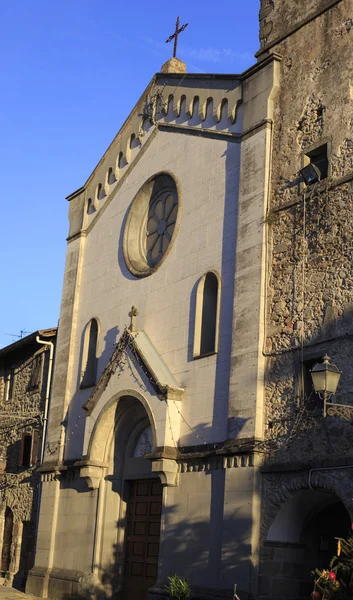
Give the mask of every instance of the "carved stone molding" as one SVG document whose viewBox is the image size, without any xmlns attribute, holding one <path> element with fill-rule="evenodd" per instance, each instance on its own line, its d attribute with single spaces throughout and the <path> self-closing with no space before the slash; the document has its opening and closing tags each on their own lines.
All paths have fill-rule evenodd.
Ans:
<svg viewBox="0 0 353 600">
<path fill-rule="evenodd" d="M 179 466 L 177 462 L 173 460 L 169 459 L 161 458 L 163 459 L 152 461 L 152 472 L 160 477 L 162 486 L 169 487 L 174 487 L 178 485 Z"/>
<path fill-rule="evenodd" d="M 218 129 L 228 131 L 237 120 L 239 107 L 243 100 L 242 78 L 238 76 L 232 77 L 228 76 L 210 77 L 189 75 L 184 73 L 159 73 L 154 77 L 109 148 L 109 150 L 91 175 L 85 187 L 86 203 L 89 198 L 95 216 L 100 212 L 102 203 L 99 199 L 100 192 L 104 190 L 104 195 L 101 199 L 106 200 L 110 193 L 121 180 L 130 164 L 137 160 L 146 142 L 146 138 L 150 137 L 156 125 L 165 121 L 183 117 L 183 121 L 186 125 L 192 118 L 195 129 L 209 117 L 212 125 L 218 124 Z M 109 176 L 113 174 L 113 181 L 109 183 Z M 96 219 L 92 214 L 89 220 Z"/>
<path fill-rule="evenodd" d="M 60 472 L 56 471 L 52 471 L 48 472 L 45 472 L 41 473 L 41 481 L 42 483 L 46 483 L 56 481 L 60 479 Z"/>
<path fill-rule="evenodd" d="M 184 396 L 185 390 L 184 388 L 179 388 L 168 386 L 166 386 L 166 399 L 169 401 L 180 401 L 182 400 Z"/>
<path fill-rule="evenodd" d="M 249 467 L 254 467 L 257 463 L 256 456 L 248 454 L 250 455 L 214 456 L 180 461 L 180 472 L 183 473 L 208 471 L 222 469 Z"/>
<path fill-rule="evenodd" d="M 93 390 L 91 395 L 88 400 L 83 406 L 89 416 L 99 401 L 111 378 L 117 370 L 126 356 L 126 352 L 130 351 L 129 357 L 143 370 L 156 390 L 160 399 L 165 399 L 174 401 L 178 401 L 182 400 L 185 389 L 170 385 L 166 385 L 160 382 L 151 368 L 139 345 L 139 332 L 133 333 L 127 329 L 125 329 L 108 362 Z"/>
<path fill-rule="evenodd" d="M 80 466 L 80 477 L 84 479 L 90 489 L 98 489 L 101 481 L 104 475 L 104 471 L 105 471 L 104 467 L 95 465 Z"/>
</svg>

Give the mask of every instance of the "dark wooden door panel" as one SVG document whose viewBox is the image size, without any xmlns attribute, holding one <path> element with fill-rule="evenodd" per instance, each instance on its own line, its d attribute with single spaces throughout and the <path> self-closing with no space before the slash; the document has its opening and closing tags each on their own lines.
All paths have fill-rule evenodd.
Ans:
<svg viewBox="0 0 353 600">
<path fill-rule="evenodd" d="M 147 590 L 156 583 L 158 570 L 159 542 L 162 506 L 162 487 L 159 479 L 151 479 L 131 482 L 131 493 L 127 508 L 126 551 L 122 597 L 125 600 L 147 600 Z"/>
</svg>

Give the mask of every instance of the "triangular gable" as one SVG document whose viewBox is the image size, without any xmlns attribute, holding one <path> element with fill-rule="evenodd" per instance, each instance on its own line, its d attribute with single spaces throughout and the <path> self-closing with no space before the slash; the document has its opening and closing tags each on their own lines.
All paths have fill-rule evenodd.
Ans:
<svg viewBox="0 0 353 600">
<path fill-rule="evenodd" d="M 178 383 L 146 333 L 142 331 L 136 333 L 129 330 L 125 329 L 109 361 L 101 375 L 90 397 L 83 407 L 90 415 L 94 409 L 112 377 L 123 360 L 126 352 L 130 349 L 130 357 L 142 370 L 152 384 L 159 396 L 166 398 L 170 390 L 179 396 L 183 393 L 184 389 L 179 387 Z"/>
<path fill-rule="evenodd" d="M 211 101 L 214 125 L 217 125 L 217 130 L 224 129 L 228 132 L 228 127 L 235 123 L 237 115 L 237 110 L 243 99 L 242 82 L 242 76 L 238 75 L 191 74 L 181 73 L 156 73 L 120 129 L 118 133 L 87 180 L 83 187 L 69 195 L 66 199 L 70 201 L 83 192 L 92 199 L 94 208 L 98 209 L 97 195 L 103 194 L 99 199 L 106 198 L 125 172 L 133 160 L 133 156 L 137 156 L 145 144 L 149 134 L 159 123 L 163 123 L 167 115 L 174 118 L 179 118 L 183 109 L 187 125 L 190 118 L 199 119 L 197 126 L 206 120 L 208 107 Z M 224 123 L 224 127 L 219 126 L 225 106 L 228 124 Z M 109 180 L 110 174 L 115 181 L 111 186 Z M 137 154 L 131 154 L 134 147 L 138 149 Z"/>
</svg>

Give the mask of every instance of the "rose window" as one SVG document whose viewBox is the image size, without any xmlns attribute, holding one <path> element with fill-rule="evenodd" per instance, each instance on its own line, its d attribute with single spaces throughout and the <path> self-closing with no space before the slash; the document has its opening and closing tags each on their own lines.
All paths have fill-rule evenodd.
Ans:
<svg viewBox="0 0 353 600">
<path fill-rule="evenodd" d="M 160 260 L 166 251 L 172 239 L 176 221 L 178 207 L 176 197 L 172 194 L 168 192 L 163 192 L 156 198 L 151 200 L 148 217 L 146 236 L 146 256 L 148 264 L 152 266 Z"/>
<path fill-rule="evenodd" d="M 124 243 L 123 247 L 125 262 L 128 268 L 135 276 L 144 277 L 153 273 L 163 262 L 170 250 L 174 242 L 179 225 L 181 213 L 179 195 L 177 185 L 173 177 L 168 173 L 160 173 L 149 180 L 145 183 L 135 197 L 131 205 L 127 219 L 124 235 Z"/>
</svg>

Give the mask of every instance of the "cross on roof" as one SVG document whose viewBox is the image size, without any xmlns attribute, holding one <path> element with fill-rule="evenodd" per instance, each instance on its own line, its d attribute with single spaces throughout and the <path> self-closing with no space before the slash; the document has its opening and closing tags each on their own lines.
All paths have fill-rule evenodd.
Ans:
<svg viewBox="0 0 353 600">
<path fill-rule="evenodd" d="M 178 15 L 176 22 L 176 28 L 174 34 L 173 34 L 166 40 L 166 44 L 167 43 L 171 42 L 174 38 L 174 47 L 173 56 L 175 59 L 176 55 L 178 39 L 179 34 L 188 26 L 188 23 L 187 23 L 183 25 L 179 28 L 180 22 L 179 16 Z"/>
</svg>

